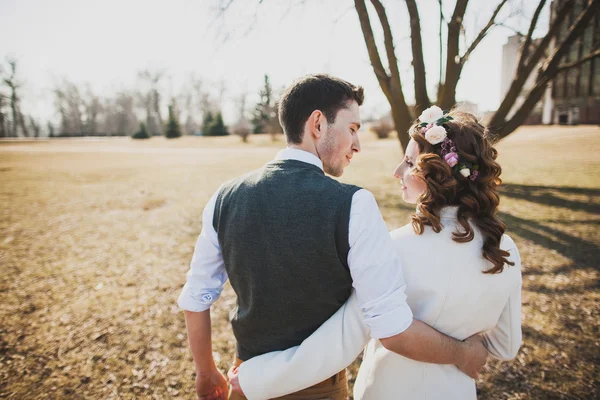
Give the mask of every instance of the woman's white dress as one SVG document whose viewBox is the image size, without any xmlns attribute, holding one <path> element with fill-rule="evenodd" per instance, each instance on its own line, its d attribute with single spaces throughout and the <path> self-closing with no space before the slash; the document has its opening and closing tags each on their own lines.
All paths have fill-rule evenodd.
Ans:
<svg viewBox="0 0 600 400">
<path fill-rule="evenodd" d="M 482 236 L 475 227 L 475 239 L 467 243 L 457 243 L 452 240 L 452 233 L 460 227 L 456 219 L 456 207 L 447 207 L 441 211 L 442 232 L 436 233 L 428 226 L 422 235 L 415 234 L 410 224 L 391 233 L 400 255 L 405 274 L 407 300 L 415 317 L 447 335 L 462 340 L 483 331 L 486 346 L 494 357 L 505 360 L 514 358 L 521 344 L 521 269 L 519 253 L 512 239 L 504 234 L 500 247 L 508 251 L 515 266 L 506 266 L 501 274 L 483 274 L 493 265 L 482 257 Z M 299 346 L 284 351 L 269 353 L 249 360 L 240 367 L 239 377 L 241 386 L 249 399 L 266 399 L 297 391 L 321 381 L 343 369 L 355 359 L 369 339 L 369 331 L 362 322 L 362 316 L 353 294 L 346 304 Z M 369 340 L 354 388 L 354 398 L 367 400 L 400 399 L 476 399 L 475 381 L 452 365 L 439 365 L 414 361 L 389 351 L 377 340 Z"/>
</svg>

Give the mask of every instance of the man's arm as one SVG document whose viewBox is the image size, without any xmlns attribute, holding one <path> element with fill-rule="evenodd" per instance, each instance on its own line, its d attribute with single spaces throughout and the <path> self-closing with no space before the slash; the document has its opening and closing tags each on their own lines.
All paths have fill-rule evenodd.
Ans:
<svg viewBox="0 0 600 400">
<path fill-rule="evenodd" d="M 202 220 L 202 231 L 197 240 L 187 276 L 187 281 L 178 299 L 179 306 L 184 310 L 189 342 L 196 370 L 196 390 L 199 399 L 206 400 L 226 399 L 227 395 L 227 384 L 225 378 L 218 370 L 213 359 L 212 352 L 210 307 L 219 297 L 227 277 L 216 231 L 212 225 L 216 200 L 218 191 L 210 200 L 204 210 Z"/>
<path fill-rule="evenodd" d="M 348 263 L 356 292 L 359 306 L 364 314 L 364 322 L 370 329 L 372 337 L 379 339 L 386 348 L 403 356 L 419 361 L 441 364 L 455 364 L 471 377 L 475 377 L 485 363 L 487 352 L 477 337 L 472 338 L 464 343 L 444 335 L 422 322 L 414 320 L 412 312 L 406 301 L 406 284 L 399 255 L 391 238 L 373 195 L 365 190 L 360 190 L 353 195 L 349 228 L 349 246 Z"/>
<path fill-rule="evenodd" d="M 379 339 L 383 346 L 388 350 L 412 359 L 418 361 L 439 364 L 454 364 L 464 373 L 475 379 L 487 360 L 488 352 L 484 346 L 479 335 L 472 336 L 463 342 L 447 336 L 418 320 L 414 320 L 408 329 L 392 337 Z"/>
<path fill-rule="evenodd" d="M 251 358 L 229 372 L 228 376 L 233 390 L 251 400 L 278 398 L 290 393 L 296 392 L 329 378 L 345 368 L 354 361 L 369 340 L 369 331 L 363 321 L 362 314 L 356 303 L 356 296 L 354 291 L 349 299 L 339 310 L 298 346 L 293 347 L 283 351 L 275 351 Z"/>
<path fill-rule="evenodd" d="M 227 398 L 228 390 L 228 385 L 226 379 L 216 367 L 212 354 L 211 325 L 210 310 L 200 312 L 184 311 L 185 316 L 189 342 L 196 370 L 196 391 L 199 399 L 206 400 L 223 400 Z"/>
</svg>

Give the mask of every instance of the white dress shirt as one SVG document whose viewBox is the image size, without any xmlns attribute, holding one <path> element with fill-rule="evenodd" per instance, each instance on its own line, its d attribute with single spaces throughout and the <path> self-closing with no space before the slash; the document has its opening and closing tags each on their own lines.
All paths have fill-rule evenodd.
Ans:
<svg viewBox="0 0 600 400">
<path fill-rule="evenodd" d="M 474 241 L 459 244 L 452 240 L 452 233 L 460 227 L 456 219 L 456 207 L 448 207 L 441 212 L 442 232 L 436 233 L 428 226 L 422 235 L 415 234 L 411 224 L 390 233 L 405 268 L 408 302 L 416 317 L 439 331 L 461 341 L 476 333 L 484 332 L 484 342 L 489 352 L 498 359 L 506 360 L 515 358 L 521 343 L 521 263 L 518 251 L 512 239 L 507 235 L 503 236 L 500 247 L 510 253 L 509 260 L 515 263 L 499 274 L 482 274 L 492 266 L 481 254 L 483 238 L 476 228 Z M 264 354 L 242 363 L 239 369 L 239 382 L 248 400 L 259 400 L 277 397 L 300 390 L 323 380 L 348 366 L 368 342 L 354 388 L 354 400 L 391 400 L 404 399 L 427 400 L 476 400 L 475 382 L 453 365 L 441 365 L 418 362 L 391 352 L 384 348 L 379 340 L 369 340 L 368 328 L 362 323 L 362 316 L 353 293 L 349 300 L 326 322 L 300 345 L 286 350 Z"/>
<path fill-rule="evenodd" d="M 347 260 L 358 304 L 364 316 L 364 322 L 374 338 L 386 338 L 402 332 L 410 326 L 413 320 L 412 312 L 406 301 L 406 287 L 401 262 L 392 242 L 374 197 L 368 190 L 360 189 L 353 196 L 351 205 L 349 227 L 349 251 Z M 218 190 L 210 199 L 203 212 L 202 231 L 197 240 L 186 283 L 179 297 L 178 304 L 182 309 L 197 312 L 205 311 L 217 300 L 228 277 L 218 241 L 218 237 L 213 225 L 213 217 Z M 323 169 L 323 165 L 320 159 L 311 153 L 297 149 L 288 148 L 279 152 L 276 159 L 292 159 L 312 164 Z"/>
</svg>

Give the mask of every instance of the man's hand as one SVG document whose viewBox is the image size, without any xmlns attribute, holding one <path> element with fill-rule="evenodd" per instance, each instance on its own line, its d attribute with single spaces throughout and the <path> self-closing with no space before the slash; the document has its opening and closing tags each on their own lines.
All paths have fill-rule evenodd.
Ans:
<svg viewBox="0 0 600 400">
<path fill-rule="evenodd" d="M 231 367 L 227 374 L 232 391 L 237 393 L 245 398 L 246 397 L 240 385 L 239 380 L 238 371 L 238 367 Z"/>
<path fill-rule="evenodd" d="M 487 362 L 488 352 L 484 346 L 480 334 L 475 334 L 464 341 L 466 348 L 464 360 L 457 366 L 462 372 L 474 379 L 477 379 L 480 372 Z"/>
<path fill-rule="evenodd" d="M 225 377 L 216 369 L 207 372 L 203 371 L 196 374 L 196 392 L 199 400 L 227 400 L 228 394 L 228 385 Z"/>
</svg>

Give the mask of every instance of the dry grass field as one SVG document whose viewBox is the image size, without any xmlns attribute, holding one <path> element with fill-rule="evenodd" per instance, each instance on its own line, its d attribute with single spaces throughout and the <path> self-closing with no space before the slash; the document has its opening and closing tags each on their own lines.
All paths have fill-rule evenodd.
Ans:
<svg viewBox="0 0 600 400">
<path fill-rule="evenodd" d="M 238 137 L 212 138 L 188 137 L 170 141 L 160 138 L 138 143 L 126 138 L 0 143 L 0 399 L 194 399 L 194 371 L 187 346 L 183 315 L 176 303 L 200 227 L 203 206 L 222 182 L 260 166 L 272 158 L 284 142 L 272 143 L 269 137 L 250 137 L 250 144 L 242 144 Z M 524 344 L 514 362 L 490 364 L 478 383 L 480 399 L 600 399 L 600 252 L 600 127 L 572 127 L 522 128 L 498 145 L 505 173 L 501 214 L 521 252 L 524 267 L 523 316 Z M 399 184 L 390 175 L 401 156 L 396 139 L 376 140 L 364 132 L 362 151 L 341 180 L 366 187 L 374 193 L 390 229 L 406 224 L 412 208 L 401 203 Z M 227 319 L 236 299 L 229 285 L 213 311 L 215 359 L 224 372 L 232 361 L 234 342 Z M 351 377 L 356 375 L 358 361 L 350 367 Z"/>
</svg>

